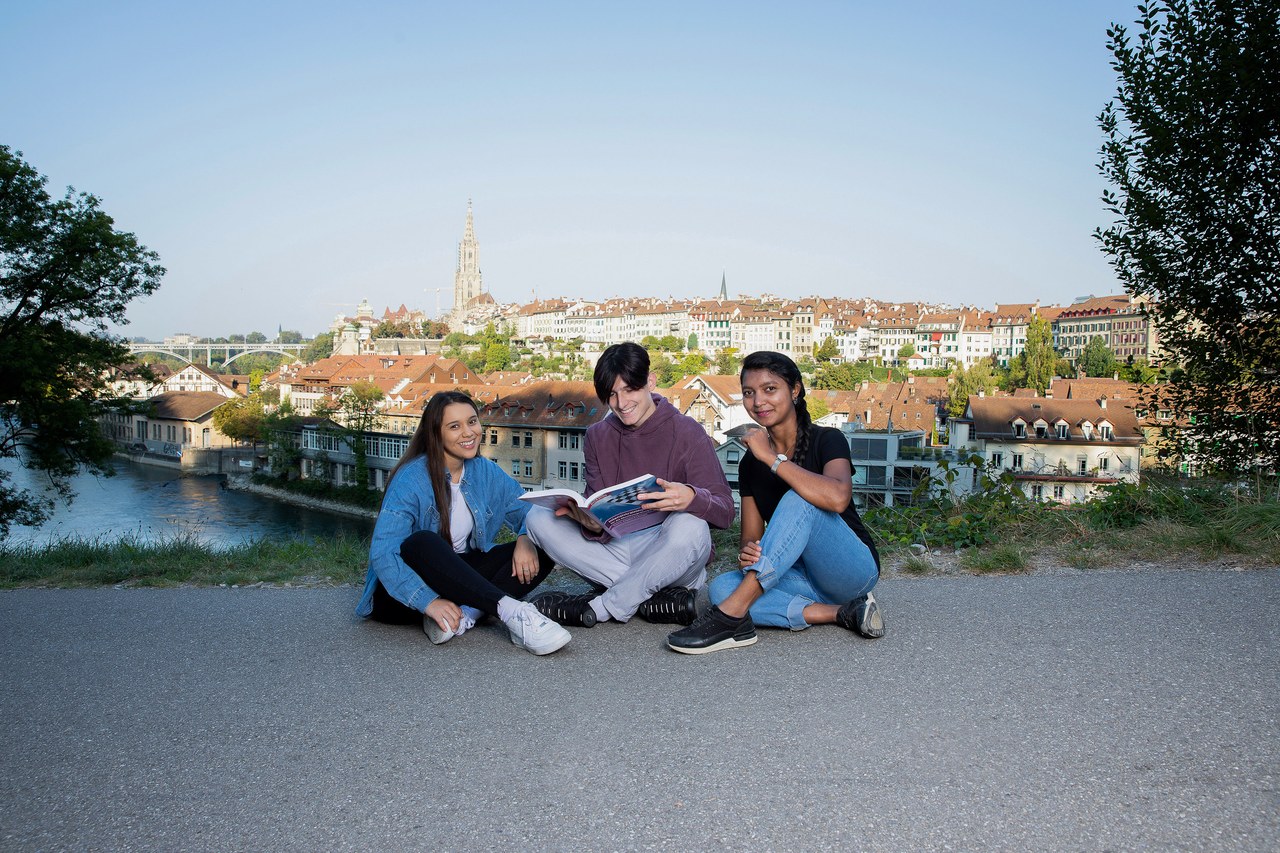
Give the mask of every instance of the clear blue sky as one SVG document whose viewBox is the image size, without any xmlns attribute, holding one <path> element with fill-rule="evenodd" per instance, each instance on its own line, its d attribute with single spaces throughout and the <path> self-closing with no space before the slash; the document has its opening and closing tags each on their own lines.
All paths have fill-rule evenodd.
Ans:
<svg viewBox="0 0 1280 853">
<path fill-rule="evenodd" d="M 1107 25 L 1136 18 L 1133 2 L 919 2 L 377 3 L 55 3 L 7 4 L 0 36 L 0 142 L 20 150 L 58 194 L 68 183 L 99 196 L 118 224 L 160 254 L 168 272 L 158 293 L 130 307 L 127 335 L 271 333 L 280 325 L 313 335 L 364 297 L 378 310 L 403 303 L 434 313 L 437 287 L 451 288 L 468 198 L 472 198 L 486 286 L 500 302 L 551 296 L 713 296 L 725 271 L 731 293 L 860 296 L 994 306 L 995 302 L 1058 301 L 1121 290 L 1090 234 L 1108 218 L 1100 203 L 1096 116 L 1116 88 L 1104 42 Z"/>
</svg>

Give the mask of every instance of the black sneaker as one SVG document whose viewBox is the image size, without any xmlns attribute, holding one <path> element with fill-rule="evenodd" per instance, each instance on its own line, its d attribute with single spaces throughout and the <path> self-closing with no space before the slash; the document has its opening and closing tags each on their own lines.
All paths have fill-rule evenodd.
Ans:
<svg viewBox="0 0 1280 853">
<path fill-rule="evenodd" d="M 540 595 L 531 602 L 541 614 L 561 625 L 589 628 L 596 624 L 597 617 L 589 602 L 594 596 L 590 594 L 582 594 L 576 595 L 563 592 L 548 592 Z"/>
<path fill-rule="evenodd" d="M 688 627 L 672 633 L 668 637 L 668 646 L 674 651 L 687 654 L 699 654 L 754 644 L 757 638 L 753 622 L 749 614 L 739 619 L 724 614 L 718 607 L 713 606 Z"/>
<path fill-rule="evenodd" d="M 638 607 L 637 615 L 652 623 L 667 623 L 690 625 L 696 617 L 696 593 L 692 590 L 679 586 L 662 588 Z"/>
<path fill-rule="evenodd" d="M 884 621 L 874 597 L 870 592 L 852 600 L 841 607 L 836 618 L 837 624 L 864 637 L 871 638 L 882 638 L 885 633 Z"/>
</svg>

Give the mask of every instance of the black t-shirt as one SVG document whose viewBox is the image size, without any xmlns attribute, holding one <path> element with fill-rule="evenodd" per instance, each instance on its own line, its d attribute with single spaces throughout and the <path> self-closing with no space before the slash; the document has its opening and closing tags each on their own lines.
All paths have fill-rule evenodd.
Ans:
<svg viewBox="0 0 1280 853">
<path fill-rule="evenodd" d="M 770 520 L 779 502 L 790 488 L 782 479 L 748 451 L 739 464 L 739 490 L 742 497 L 752 497 L 761 516 L 767 524 Z M 850 446 L 841 430 L 811 424 L 809 435 L 809 444 L 800 467 L 815 473 L 822 473 L 826 463 L 834 459 L 850 459 Z M 852 501 L 839 513 L 847 525 L 870 550 L 878 568 L 880 564 L 878 552 Z"/>
</svg>

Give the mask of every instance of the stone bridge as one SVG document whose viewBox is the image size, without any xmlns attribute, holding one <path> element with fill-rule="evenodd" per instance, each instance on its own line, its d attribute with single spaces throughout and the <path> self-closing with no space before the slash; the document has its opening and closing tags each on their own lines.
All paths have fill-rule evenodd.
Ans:
<svg viewBox="0 0 1280 853">
<path fill-rule="evenodd" d="M 305 343 L 291 344 L 269 342 L 259 343 L 193 343 L 185 344 L 145 342 L 127 344 L 131 353 L 158 353 L 174 357 L 190 363 L 196 363 L 196 356 L 202 352 L 205 366 L 211 365 L 213 354 L 219 353 L 224 356 L 223 365 L 228 365 L 244 355 L 267 352 L 285 355 L 297 360 L 300 353 L 309 345 Z"/>
</svg>

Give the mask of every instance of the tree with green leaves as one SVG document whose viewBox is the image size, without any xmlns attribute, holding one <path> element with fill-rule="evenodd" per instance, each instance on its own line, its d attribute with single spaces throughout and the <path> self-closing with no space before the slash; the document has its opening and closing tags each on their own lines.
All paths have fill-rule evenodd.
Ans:
<svg viewBox="0 0 1280 853">
<path fill-rule="evenodd" d="M 1099 169 L 1109 186 L 1101 196 L 1114 221 L 1095 236 L 1129 294 L 1149 299 L 1147 310 L 1156 327 L 1173 383 L 1161 391 L 1159 405 L 1187 425 L 1175 436 L 1182 452 L 1194 452 L 1204 467 L 1233 473 L 1255 466 L 1274 471 L 1280 466 L 1280 185 L 1280 8 L 1274 0 L 1166 0 L 1139 7 L 1135 38 L 1126 26 L 1112 24 L 1107 34 L 1118 90 L 1097 119 L 1103 136 Z"/>
<path fill-rule="evenodd" d="M 1117 362 L 1112 351 L 1101 336 L 1093 336 L 1087 343 L 1078 360 L 1078 367 L 1087 377 L 1112 377 L 1117 369 Z"/>
<path fill-rule="evenodd" d="M 381 403 L 385 396 L 382 390 L 374 383 L 364 380 L 358 380 L 349 385 L 336 400 L 323 402 L 314 408 L 314 414 L 320 417 L 327 418 L 338 426 L 340 433 L 351 450 L 355 461 L 355 484 L 366 488 L 368 481 L 367 452 L 364 439 L 366 434 L 376 430 L 380 417 Z"/>
<path fill-rule="evenodd" d="M 485 347 L 483 371 L 487 373 L 498 371 L 508 370 L 513 365 L 513 358 L 509 343 L 494 342 Z"/>
<path fill-rule="evenodd" d="M 907 340 L 899 349 L 897 355 L 897 359 L 901 362 L 905 361 L 916 354 L 917 352 L 916 348 L 913 342 Z"/>
<path fill-rule="evenodd" d="M 332 355 L 334 347 L 334 333 L 327 332 L 316 335 L 299 355 L 299 360 L 304 363 L 309 364 Z"/>
<path fill-rule="evenodd" d="M 698 338 L 696 333 L 690 333 L 686 342 L 686 351 L 692 353 L 698 350 Z"/>
<path fill-rule="evenodd" d="M 813 382 L 813 387 L 817 389 L 846 390 L 852 390 L 858 387 L 862 381 L 870 379 L 872 370 L 869 363 L 861 361 L 838 364 L 829 364 L 818 367 Z"/>
<path fill-rule="evenodd" d="M 1042 315 L 1036 314 L 1031 319 L 1028 326 L 1024 349 L 1010 363 L 1007 382 L 1007 390 L 1016 390 L 1020 388 L 1034 389 L 1039 395 L 1045 393 L 1054 375 L 1058 357 L 1053 347 L 1051 324 Z"/>
<path fill-rule="evenodd" d="M 1136 384 L 1152 384 L 1158 379 L 1158 371 L 1145 359 L 1135 359 L 1131 356 L 1127 362 L 1119 367 L 1120 378 Z"/>
<path fill-rule="evenodd" d="M 678 362 L 679 368 L 679 375 L 677 378 L 702 374 L 707 372 L 711 363 L 707 357 L 698 351 L 690 351 L 684 355 L 682 359 Z"/>
<path fill-rule="evenodd" d="M 714 363 L 716 369 L 716 373 L 722 375 L 737 375 L 740 370 L 742 360 L 736 347 L 726 347 L 717 351 Z"/>
<path fill-rule="evenodd" d="M 138 242 L 134 234 L 117 230 L 95 196 L 70 189 L 58 200 L 46 191 L 47 179 L 23 160 L 22 154 L 0 144 L 0 366 L 0 459 L 19 458 L 26 467 L 45 473 L 58 496 L 69 501 L 73 495 L 68 479 L 82 467 L 108 475 L 114 445 L 102 432 L 98 419 L 104 408 L 125 403 L 110 398 L 107 386 L 108 370 L 131 360 L 122 340 L 107 333 L 108 324 L 126 325 L 125 309 L 132 300 L 156 291 L 164 272 L 157 255 Z M 0 470 L 0 537 L 6 536 L 12 524 L 35 525 L 47 518 L 54 501 L 12 484 L 9 472 Z"/>
<path fill-rule="evenodd" d="M 992 394 L 998 387 L 998 380 L 992 371 L 990 362 L 984 359 L 977 362 L 967 368 L 959 364 L 953 372 L 949 390 L 948 413 L 951 417 L 962 417 L 967 407 L 969 397 L 981 393 Z"/>
<path fill-rule="evenodd" d="M 284 344 L 300 344 L 304 341 L 301 332 L 294 330 L 280 330 L 277 337 L 277 342 Z"/>
<path fill-rule="evenodd" d="M 828 335 L 819 346 L 814 349 L 813 357 L 814 361 L 820 364 L 825 364 L 829 363 L 834 359 L 840 357 L 840 349 L 833 336 Z"/>
</svg>

